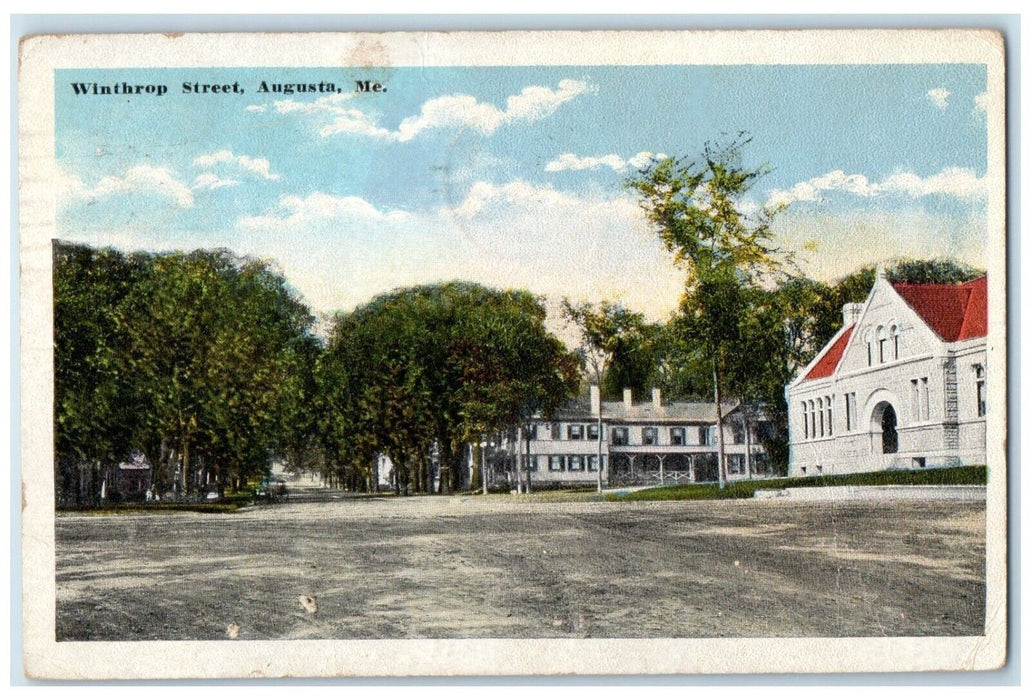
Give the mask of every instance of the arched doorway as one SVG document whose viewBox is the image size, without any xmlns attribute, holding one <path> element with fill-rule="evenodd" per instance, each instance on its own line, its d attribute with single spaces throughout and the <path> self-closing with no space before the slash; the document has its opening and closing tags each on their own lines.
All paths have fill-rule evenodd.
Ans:
<svg viewBox="0 0 1031 700">
<path fill-rule="evenodd" d="M 898 424 L 896 411 L 890 403 L 883 401 L 875 406 L 871 421 L 871 430 L 875 433 L 880 433 L 880 446 L 882 454 L 894 454 L 898 452 Z"/>
</svg>

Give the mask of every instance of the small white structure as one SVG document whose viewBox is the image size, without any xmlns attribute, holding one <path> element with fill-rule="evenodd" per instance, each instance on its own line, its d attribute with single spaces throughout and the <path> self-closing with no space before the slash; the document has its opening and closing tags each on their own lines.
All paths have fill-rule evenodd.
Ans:
<svg viewBox="0 0 1031 700">
<path fill-rule="evenodd" d="M 786 389 L 789 416 L 790 476 L 979 464 L 985 463 L 987 284 L 986 276 L 960 285 L 890 283 L 881 269 L 864 304 L 845 304 L 843 326 L 826 346 Z"/>
</svg>

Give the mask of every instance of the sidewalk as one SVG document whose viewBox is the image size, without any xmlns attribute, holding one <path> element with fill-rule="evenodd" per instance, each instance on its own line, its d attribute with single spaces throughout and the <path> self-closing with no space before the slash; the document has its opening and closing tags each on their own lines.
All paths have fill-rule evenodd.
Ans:
<svg viewBox="0 0 1031 700">
<path fill-rule="evenodd" d="M 982 485 L 931 486 L 923 485 L 915 486 L 897 485 L 887 486 L 838 486 L 789 488 L 773 490 L 757 490 L 753 497 L 757 499 L 777 499 L 807 501 L 874 500 L 890 501 L 905 500 L 947 500 L 984 501 L 986 497 L 986 487 Z"/>
</svg>

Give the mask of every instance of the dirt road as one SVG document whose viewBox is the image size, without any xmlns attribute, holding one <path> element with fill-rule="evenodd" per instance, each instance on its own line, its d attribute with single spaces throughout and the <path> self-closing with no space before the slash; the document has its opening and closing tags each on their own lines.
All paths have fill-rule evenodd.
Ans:
<svg viewBox="0 0 1031 700">
<path fill-rule="evenodd" d="M 513 496 L 359 499 L 277 504 L 228 515 L 182 514 L 57 517 L 57 636 L 58 640 L 221 639 L 324 639 L 438 637 L 632 637 L 981 635 L 985 608 L 985 519 L 983 503 L 782 503 L 757 501 L 620 503 L 530 501 Z M 315 599 L 315 613 L 300 604 L 300 595 Z"/>
</svg>

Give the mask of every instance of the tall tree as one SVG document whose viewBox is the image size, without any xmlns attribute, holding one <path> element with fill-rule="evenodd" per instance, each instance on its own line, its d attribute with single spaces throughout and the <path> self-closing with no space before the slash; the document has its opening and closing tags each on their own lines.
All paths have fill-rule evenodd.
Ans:
<svg viewBox="0 0 1031 700">
<path fill-rule="evenodd" d="M 59 501 L 73 501 L 78 505 L 95 504 L 100 494 L 102 471 L 124 457 L 130 449 L 140 415 L 133 405 L 131 390 L 119 365 L 125 336 L 120 307 L 133 286 L 138 270 L 120 253 L 110 249 L 96 250 L 86 246 L 57 241 L 53 246 L 55 413 L 56 490 Z"/>
<path fill-rule="evenodd" d="M 225 251 L 128 255 L 59 244 L 55 248 L 55 360 L 58 400 L 56 420 L 59 456 L 75 453 L 75 459 L 124 459 L 130 450 L 144 451 L 154 466 L 154 483 L 159 490 L 169 486 L 173 472 L 178 471 L 177 489 L 184 494 L 213 480 L 221 490 L 231 480 L 239 481 L 264 471 L 273 455 L 282 453 L 298 406 L 303 403 L 304 366 L 311 354 L 311 315 L 282 279 L 267 263 L 236 257 Z"/>
<path fill-rule="evenodd" d="M 681 301 L 681 314 L 689 321 L 685 325 L 703 337 L 702 352 L 711 369 L 713 394 L 717 412 L 719 476 L 721 488 L 727 479 L 721 403 L 735 344 L 741 340 L 741 328 L 749 309 L 749 289 L 767 281 L 781 267 L 770 229 L 775 210 L 763 208 L 753 211 L 744 206 L 744 197 L 759 178 L 768 173 L 765 167 L 748 168 L 742 164 L 742 152 L 751 139 L 740 134 L 727 145 L 706 145 L 700 157 L 695 159 L 666 159 L 653 162 L 626 183 L 628 188 L 637 193 L 642 209 L 676 264 L 686 271 L 685 291 Z"/>
<path fill-rule="evenodd" d="M 365 463 L 378 452 L 388 454 L 406 482 L 422 486 L 421 470 L 435 444 L 441 465 L 441 491 L 451 490 L 459 485 L 464 446 L 490 434 L 522 424 L 529 411 L 551 412 L 575 389 L 575 361 L 544 327 L 545 311 L 539 300 L 524 291 L 498 291 L 470 283 L 454 282 L 399 290 L 380 297 L 336 319 L 318 376 L 325 395 L 324 431 L 331 439 L 334 454 L 358 454 Z"/>
</svg>

